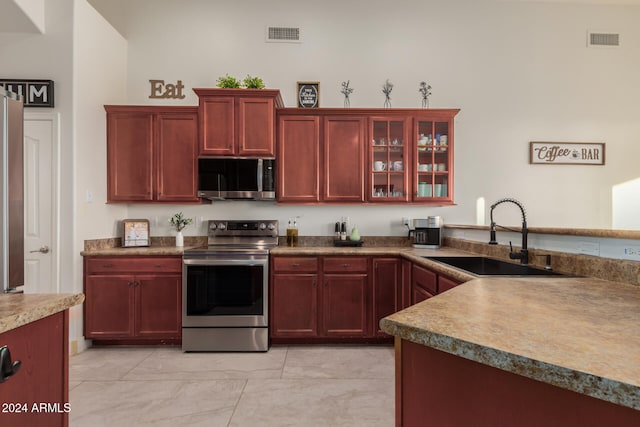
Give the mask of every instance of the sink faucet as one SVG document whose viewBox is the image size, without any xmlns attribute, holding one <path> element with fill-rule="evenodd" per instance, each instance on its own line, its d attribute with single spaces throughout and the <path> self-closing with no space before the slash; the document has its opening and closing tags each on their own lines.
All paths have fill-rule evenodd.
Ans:
<svg viewBox="0 0 640 427">
<path fill-rule="evenodd" d="M 507 230 L 516 232 L 518 231 L 502 226 L 496 224 L 493 219 L 493 210 L 499 205 L 503 203 L 508 202 L 515 204 L 520 208 L 522 215 L 522 227 L 520 232 L 522 233 L 522 241 L 521 250 L 518 252 L 514 252 L 510 241 L 510 248 L 509 259 L 519 259 L 521 264 L 528 264 L 528 254 L 527 241 L 528 231 L 526 221 L 526 214 L 523 205 L 517 200 L 510 198 L 505 198 L 499 200 L 492 205 L 491 204 L 490 218 L 491 222 L 490 229 L 490 240 L 488 243 L 491 245 L 497 245 L 498 243 L 496 239 L 496 226 L 500 227 Z"/>
</svg>

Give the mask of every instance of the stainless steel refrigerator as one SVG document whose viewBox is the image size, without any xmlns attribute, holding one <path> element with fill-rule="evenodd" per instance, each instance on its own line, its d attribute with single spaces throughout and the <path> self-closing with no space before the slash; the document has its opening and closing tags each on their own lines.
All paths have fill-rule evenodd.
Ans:
<svg viewBox="0 0 640 427">
<path fill-rule="evenodd" d="M 24 285 L 24 199 L 23 176 L 23 101 L 21 97 L 0 87 L 0 231 L 0 274 L 2 278 L 3 293 L 16 292 L 17 287 Z"/>
</svg>

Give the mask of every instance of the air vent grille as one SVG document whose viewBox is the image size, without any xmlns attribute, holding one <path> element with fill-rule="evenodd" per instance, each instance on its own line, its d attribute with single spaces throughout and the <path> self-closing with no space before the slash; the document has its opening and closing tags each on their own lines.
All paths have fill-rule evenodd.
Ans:
<svg viewBox="0 0 640 427">
<path fill-rule="evenodd" d="M 601 46 L 616 47 L 620 45 L 619 41 L 619 33 L 589 32 L 588 35 L 588 47 L 597 46 Z"/>
<path fill-rule="evenodd" d="M 301 35 L 300 28 L 296 27 L 267 27 L 266 42 L 278 42 L 301 43 Z"/>
</svg>

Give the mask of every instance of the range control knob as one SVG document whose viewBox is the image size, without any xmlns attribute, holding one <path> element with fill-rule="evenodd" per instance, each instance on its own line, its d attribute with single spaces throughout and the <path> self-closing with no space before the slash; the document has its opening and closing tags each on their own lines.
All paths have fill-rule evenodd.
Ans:
<svg viewBox="0 0 640 427">
<path fill-rule="evenodd" d="M 269 230 L 273 230 L 275 229 L 275 225 L 273 223 L 269 223 L 268 228 Z"/>
<path fill-rule="evenodd" d="M 259 229 L 261 230 L 265 230 L 267 227 L 265 223 L 260 223 L 259 225 Z"/>
<path fill-rule="evenodd" d="M 211 224 L 210 222 L 209 228 L 212 230 L 216 230 L 217 226 L 216 224 L 212 222 Z"/>
<path fill-rule="evenodd" d="M 221 230 L 225 230 L 226 228 L 226 227 L 225 223 L 219 223 L 218 225 L 218 229 Z"/>
</svg>

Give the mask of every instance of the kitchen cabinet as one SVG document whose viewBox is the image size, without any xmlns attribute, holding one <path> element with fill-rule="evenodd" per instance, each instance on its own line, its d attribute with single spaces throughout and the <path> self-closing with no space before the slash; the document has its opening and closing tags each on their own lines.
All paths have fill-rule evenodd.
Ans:
<svg viewBox="0 0 640 427">
<path fill-rule="evenodd" d="M 452 289 L 462 283 L 458 281 L 445 276 L 439 275 L 438 276 L 438 294 L 442 293 L 448 290 Z"/>
<path fill-rule="evenodd" d="M 279 90 L 261 89 L 233 89 L 211 88 L 194 88 L 199 100 L 199 131 L 200 135 L 199 152 L 200 156 L 238 156 L 271 158 L 275 156 L 275 127 L 276 109 L 284 107 Z"/>
<path fill-rule="evenodd" d="M 270 300 L 270 331 L 272 337 L 318 337 L 318 271 L 319 261 L 317 257 L 272 257 L 272 268 Z"/>
<path fill-rule="evenodd" d="M 322 335 L 330 337 L 365 337 L 369 335 L 368 319 L 369 307 L 368 299 L 370 295 L 368 275 L 368 257 L 331 257 L 324 257 L 322 300 Z"/>
<path fill-rule="evenodd" d="M 107 113 L 107 203 L 137 203 L 166 202 L 195 203 L 200 201 L 197 196 L 197 155 L 198 115 L 196 107 L 117 106 L 104 106 Z"/>
<path fill-rule="evenodd" d="M 32 427 L 67 426 L 69 417 L 68 366 L 68 326 L 69 322 L 68 309 L 0 334 L 0 347 L 6 345 L 11 353 L 11 361 L 21 360 L 21 366 L 18 372 L 0 385 L 0 402 L 3 406 L 0 416 L 1 424 L 5 426 L 28 426 Z M 39 409 L 41 402 L 56 410 L 40 412 L 33 410 L 33 404 Z"/>
<path fill-rule="evenodd" d="M 367 199 L 373 202 L 384 202 L 391 203 L 406 202 L 411 199 L 411 189 L 409 179 L 409 174 L 412 169 L 411 164 L 412 145 L 409 133 L 411 119 L 399 117 L 371 117 L 369 121 L 369 131 L 372 136 L 369 146 L 369 183 Z"/>
<path fill-rule="evenodd" d="M 454 119 L 459 109 L 314 109 L 313 113 L 306 109 L 286 108 L 277 111 L 278 202 L 291 203 L 374 203 L 397 204 L 405 203 L 443 205 L 453 204 L 453 175 Z M 300 168 L 300 164 L 309 165 L 309 168 Z"/>
<path fill-rule="evenodd" d="M 388 337 L 388 335 L 381 331 L 379 324 L 380 320 L 385 317 L 398 311 L 402 308 L 402 291 L 401 287 L 402 283 L 402 264 L 398 258 L 384 258 L 374 257 L 372 261 L 373 266 L 372 281 L 372 297 L 373 331 L 376 336 Z"/>
<path fill-rule="evenodd" d="M 278 112 L 277 170 L 278 202 L 311 203 L 364 202 L 364 184 L 365 180 L 364 161 L 366 122 L 363 117 L 327 115 L 302 115 L 285 113 L 294 109 L 285 109 Z"/>
<path fill-rule="evenodd" d="M 289 116 L 283 115 L 278 118 L 277 160 L 276 164 L 277 176 L 276 180 L 278 201 L 283 202 L 315 203 L 320 201 L 320 166 L 321 162 L 320 151 L 320 126 L 321 118 L 317 116 Z"/>
<path fill-rule="evenodd" d="M 393 312 L 400 302 L 400 260 L 393 258 L 358 256 L 271 256 L 270 335 L 273 341 L 278 343 L 359 342 L 387 342 L 391 339 L 377 330 L 379 319 Z M 378 260 L 378 269 L 372 273 L 372 263 Z"/>
<path fill-rule="evenodd" d="M 143 343 L 156 342 L 179 343 L 181 335 L 181 296 L 182 262 L 181 257 L 128 257 L 86 257 L 84 261 L 85 265 L 84 291 L 86 296 L 85 305 L 85 337 L 96 340 L 108 340 L 126 343 Z"/>
<path fill-rule="evenodd" d="M 437 294 L 437 275 L 432 271 L 414 264 L 412 270 L 412 304 L 418 303 L 434 296 Z"/>
</svg>

